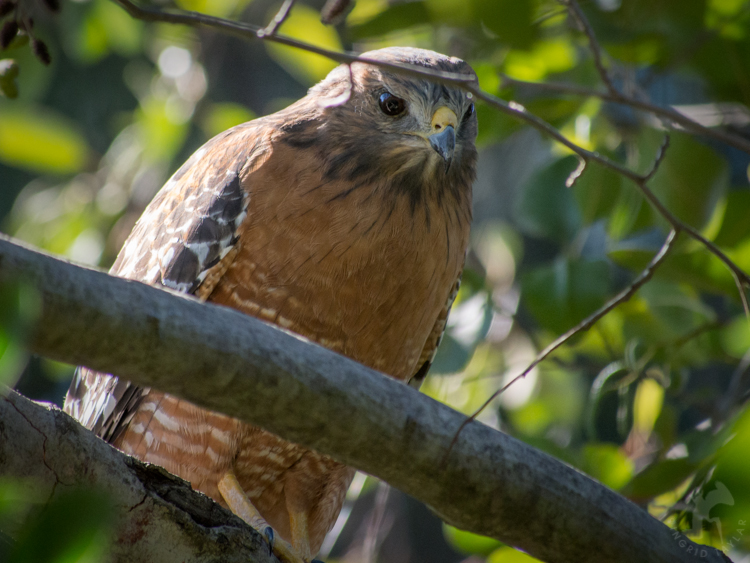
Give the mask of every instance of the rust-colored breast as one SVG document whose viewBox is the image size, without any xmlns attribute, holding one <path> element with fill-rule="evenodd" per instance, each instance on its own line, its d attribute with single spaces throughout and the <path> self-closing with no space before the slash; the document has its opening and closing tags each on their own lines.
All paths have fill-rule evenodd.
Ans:
<svg viewBox="0 0 750 563">
<path fill-rule="evenodd" d="M 292 151 L 282 145 L 261 169 L 243 182 L 250 195 L 247 220 L 241 229 L 238 255 L 208 299 L 275 323 L 400 380 L 411 377 L 427 339 L 461 270 L 469 224 L 454 212 L 446 212 L 435 202 L 427 202 L 431 209 L 412 209 L 408 198 L 388 192 L 382 185 L 363 185 L 355 189 L 347 182 L 324 182 L 320 163 L 276 152 Z"/>
</svg>

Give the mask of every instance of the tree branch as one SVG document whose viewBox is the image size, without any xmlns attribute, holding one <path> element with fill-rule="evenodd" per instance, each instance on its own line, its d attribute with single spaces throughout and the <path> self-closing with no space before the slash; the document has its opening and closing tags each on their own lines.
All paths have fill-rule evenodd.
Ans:
<svg viewBox="0 0 750 563">
<path fill-rule="evenodd" d="M 618 92 L 603 92 L 599 90 L 569 84 L 542 82 L 530 82 L 516 79 L 503 74 L 501 76 L 503 83 L 548 92 L 598 98 L 610 102 L 631 107 L 651 114 L 679 126 L 684 130 L 692 134 L 708 137 L 750 154 L 750 141 L 740 136 L 715 128 L 706 127 L 670 107 L 664 107 Z"/>
<path fill-rule="evenodd" d="M 270 555 L 267 542 L 240 519 L 205 496 L 192 490 L 186 482 L 169 474 L 158 466 L 146 465 L 116 450 L 86 430 L 59 409 L 34 403 L 12 391 L 0 394 L 0 476 L 4 479 L 33 480 L 34 491 L 45 498 L 76 488 L 95 488 L 109 492 L 116 508 L 116 531 L 108 552 L 113 562 L 157 561 L 163 563 L 279 563 Z"/>
<path fill-rule="evenodd" d="M 199 302 L 192 298 L 66 263 L 0 237 L 0 282 L 25 282 L 38 291 L 42 307 L 28 346 L 35 352 L 71 364 L 84 364 L 181 397 L 203 407 L 237 417 L 376 476 L 426 503 L 450 524 L 504 541 L 548 562 L 677 562 L 686 560 L 685 544 L 707 553 L 703 561 L 724 562 L 723 556 L 711 548 L 700 548 L 686 539 L 675 540 L 674 532 L 619 495 L 559 461 L 476 421 L 467 425 L 445 465 L 440 463 L 465 416 L 398 382 L 310 342 L 234 310 Z"/>
</svg>

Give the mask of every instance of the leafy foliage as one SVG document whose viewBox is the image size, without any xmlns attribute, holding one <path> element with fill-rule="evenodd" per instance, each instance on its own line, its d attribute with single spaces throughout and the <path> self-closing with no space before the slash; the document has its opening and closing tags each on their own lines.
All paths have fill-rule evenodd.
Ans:
<svg viewBox="0 0 750 563">
<path fill-rule="evenodd" d="M 39 246 L 89 264 L 109 265 L 138 215 L 170 172 L 210 136 L 241 121 L 282 108 L 333 67 L 328 60 L 296 50 L 229 39 L 211 32 L 166 25 L 143 25 L 106 0 L 66 4 L 59 17 L 41 22 L 53 61 L 47 70 L 18 35 L 8 46 L 15 62 L 0 61 L 0 88 L 9 99 L 0 99 L 0 174 L 6 199 L 0 201 L 5 230 Z M 738 531 L 750 513 L 747 451 L 750 447 L 750 418 L 747 407 L 750 329 L 735 282 L 728 268 L 701 243 L 683 236 L 647 284 L 586 331 L 578 334 L 494 401 L 479 418 L 581 469 L 684 531 L 741 559 L 750 544 Z M 580 161 L 506 113 L 479 105 L 480 172 L 475 188 L 475 222 L 467 272 L 443 344 L 423 391 L 468 414 L 527 366 L 541 349 L 628 286 L 664 243 L 669 226 L 629 180 L 611 169 L 591 162 L 571 189 L 565 183 Z M 279 32 L 324 47 L 360 51 L 397 44 L 425 47 L 463 57 L 476 69 L 482 90 L 523 105 L 572 141 L 642 174 L 651 169 L 666 134 L 672 141 L 648 186 L 669 210 L 708 239 L 745 271 L 750 271 L 750 155 L 726 143 L 672 128 L 652 113 L 601 99 L 605 87 L 592 55 L 591 42 L 563 2 L 492 0 L 358 0 L 342 25 L 325 27 L 318 20 L 317 5 L 298 3 Z M 672 107 L 707 127 L 750 139 L 750 4 L 747 0 L 649 1 L 600 0 L 581 4 L 604 52 L 603 63 L 615 87 L 626 97 Z M 445 536 L 455 551 L 430 545 L 424 559 L 449 562 L 473 554 L 473 561 L 530 561 L 529 557 L 497 543 L 446 527 Z M 281 2 L 234 0 L 211 2 L 181 0 L 180 7 L 265 25 Z M 71 369 L 33 364 L 18 385 L 36 397 L 60 401 Z M 21 314 L 2 320 L 0 377 L 14 374 L 15 326 Z M 21 312 L 22 289 L 2 289 L 0 297 Z M 403 535 L 390 534 L 384 544 L 403 542 Z"/>
</svg>

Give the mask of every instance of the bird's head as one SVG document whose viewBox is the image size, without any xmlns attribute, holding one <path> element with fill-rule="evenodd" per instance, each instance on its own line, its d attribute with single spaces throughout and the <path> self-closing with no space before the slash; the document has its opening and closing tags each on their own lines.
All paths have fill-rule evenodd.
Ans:
<svg viewBox="0 0 750 563">
<path fill-rule="evenodd" d="M 312 88 L 303 102 L 322 119 L 314 119 L 318 125 L 306 127 L 301 123 L 294 127 L 301 143 L 313 134 L 325 151 L 326 174 L 335 178 L 345 178 L 352 181 L 372 179 L 376 173 L 393 189 L 409 194 L 414 202 L 431 192 L 440 196 L 447 191 L 469 191 L 475 175 L 477 122 L 473 99 L 470 94 L 456 86 L 437 83 L 420 76 L 407 76 L 385 67 L 362 63 L 338 66 L 323 81 Z M 468 64 L 459 59 L 427 50 L 412 48 L 387 48 L 364 53 L 361 57 L 391 63 L 413 65 L 433 71 L 462 74 L 476 80 L 476 75 Z"/>
</svg>

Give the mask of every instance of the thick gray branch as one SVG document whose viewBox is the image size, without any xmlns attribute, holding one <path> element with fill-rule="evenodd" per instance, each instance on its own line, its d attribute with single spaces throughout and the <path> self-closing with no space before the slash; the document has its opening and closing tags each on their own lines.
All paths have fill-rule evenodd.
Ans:
<svg viewBox="0 0 750 563">
<path fill-rule="evenodd" d="M 29 345 L 34 352 L 65 362 L 116 373 L 139 384 L 152 386 L 262 427 L 381 478 L 432 507 L 448 523 L 502 540 L 548 562 L 638 562 L 726 561 L 716 550 L 704 548 L 705 557 L 696 556 L 696 545 L 676 540 L 671 530 L 622 497 L 562 463 L 480 423 L 468 423 L 446 459 L 448 447 L 464 416 L 408 387 L 305 340 L 237 312 L 69 264 L 0 238 L 0 282 L 27 280 L 39 293 L 44 307 Z"/>
<path fill-rule="evenodd" d="M 111 551 L 111 562 L 138 563 L 278 563 L 275 557 L 270 556 L 268 545 L 263 538 L 238 518 L 203 495 L 192 490 L 187 483 L 169 474 L 157 466 L 148 466 L 119 452 L 86 430 L 59 409 L 36 404 L 11 391 L 7 396 L 0 395 L 0 476 L 4 478 L 33 479 L 39 498 L 47 498 L 73 488 L 97 488 L 109 491 L 117 508 L 117 528 Z"/>
</svg>

